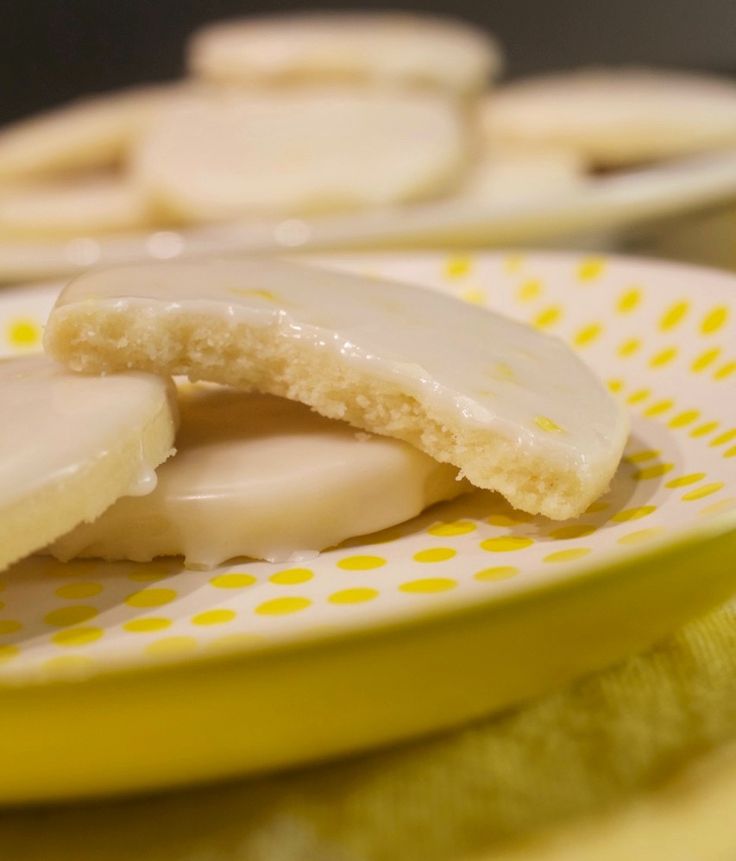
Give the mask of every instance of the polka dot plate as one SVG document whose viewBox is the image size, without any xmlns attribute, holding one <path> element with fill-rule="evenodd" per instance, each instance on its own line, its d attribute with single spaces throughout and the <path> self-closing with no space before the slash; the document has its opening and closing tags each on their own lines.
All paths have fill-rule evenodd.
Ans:
<svg viewBox="0 0 736 861">
<path fill-rule="evenodd" d="M 114 265 L 143 260 L 166 260 L 225 253 L 312 251 L 319 249 L 408 247 L 499 246 L 519 244 L 567 242 L 571 236 L 610 247 L 631 243 L 630 227 L 646 228 L 635 233 L 636 244 L 666 249 L 669 255 L 679 258 L 683 248 L 697 259 L 727 258 L 732 265 L 729 241 L 718 242 L 724 230 L 732 229 L 731 205 L 736 198 L 736 151 L 722 151 L 677 158 L 605 176 L 596 176 L 564 193 L 517 201 L 481 201 L 459 197 L 335 215 L 247 220 L 175 230 L 160 230 L 105 236 L 79 236 L 59 241 L 0 241 L 0 281 L 27 280 L 70 275 L 93 266 Z M 668 247 L 660 221 L 665 218 L 667 228 L 672 218 L 682 236 L 677 248 Z M 699 216 L 716 211 L 716 227 L 709 223 L 704 235 Z"/>
<path fill-rule="evenodd" d="M 14 802 L 136 790 L 294 765 L 448 727 L 541 693 L 579 674 L 597 669 L 651 643 L 691 616 L 728 597 L 736 582 L 736 278 L 719 272 L 643 261 L 557 254 L 363 255 L 323 258 L 315 262 L 411 281 L 508 314 L 565 339 L 596 369 L 631 412 L 633 431 L 610 491 L 573 522 L 554 523 L 515 511 L 496 495 L 478 492 L 431 509 L 399 527 L 351 541 L 297 567 L 238 559 L 211 572 L 185 570 L 176 558 L 142 564 L 87 561 L 62 564 L 40 557 L 27 559 L 1 575 L 0 590 L 0 800 Z M 29 286 L 0 292 L 0 348 L 6 356 L 39 349 L 42 326 L 58 288 Z"/>
</svg>

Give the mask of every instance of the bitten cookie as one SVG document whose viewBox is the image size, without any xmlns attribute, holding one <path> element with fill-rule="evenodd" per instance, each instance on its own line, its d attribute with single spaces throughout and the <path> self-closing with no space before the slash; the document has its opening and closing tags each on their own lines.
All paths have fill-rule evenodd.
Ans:
<svg viewBox="0 0 736 861">
<path fill-rule="evenodd" d="M 453 464 L 476 486 L 499 491 L 517 508 L 559 519 L 576 516 L 606 490 L 620 460 L 628 431 L 627 415 L 593 372 L 561 341 L 489 311 L 422 288 L 274 260 L 248 259 L 135 266 L 83 274 L 66 287 L 50 316 L 45 344 L 53 356 L 75 370 L 98 373 L 133 368 L 164 374 L 178 374 L 299 400 L 327 417 L 344 420 L 360 428 L 407 441 L 439 461 Z"/>
</svg>

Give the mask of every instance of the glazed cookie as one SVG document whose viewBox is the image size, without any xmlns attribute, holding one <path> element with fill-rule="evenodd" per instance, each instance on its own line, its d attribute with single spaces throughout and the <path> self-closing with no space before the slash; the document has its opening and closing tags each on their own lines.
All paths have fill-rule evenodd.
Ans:
<svg viewBox="0 0 736 861">
<path fill-rule="evenodd" d="M 34 184 L 0 190 L 0 237 L 29 238 L 74 236 L 143 229 L 152 224 L 148 203 L 142 194 L 129 182 L 113 177 L 96 177 L 74 182 Z"/>
<path fill-rule="evenodd" d="M 627 416 L 590 369 L 561 341 L 488 311 L 426 289 L 275 260 L 255 259 L 133 266 L 81 275 L 64 290 L 52 312 L 46 332 L 46 349 L 74 370 L 99 373 L 132 368 L 166 374 L 179 374 L 300 400 L 327 417 L 342 419 L 362 429 L 406 440 L 439 461 L 455 465 L 476 486 L 499 491 L 517 508 L 559 519 L 577 516 L 606 489 L 621 457 L 628 430 Z"/>
<path fill-rule="evenodd" d="M 483 203 L 513 206 L 546 197 L 562 195 L 578 189 L 586 182 L 585 162 L 579 154 L 572 150 L 499 147 L 489 147 L 476 158 L 458 194 L 464 198 Z"/>
<path fill-rule="evenodd" d="M 188 566 L 208 568 L 240 555 L 276 562 L 304 560 L 344 540 L 404 522 L 437 501 L 452 498 L 469 489 L 468 483 L 457 480 L 457 469 L 439 463 L 404 442 L 359 432 L 345 423 L 325 419 L 303 405 L 267 395 L 246 394 L 230 388 L 185 384 L 179 396 L 181 425 L 177 440 L 177 455 L 159 469 L 157 486 L 149 496 L 121 498 L 94 523 L 81 525 L 53 545 L 49 552 L 63 560 L 80 556 L 147 561 L 157 556 L 183 555 Z"/>
<path fill-rule="evenodd" d="M 136 88 L 77 100 L 48 112 L 20 121 L 0 129 L 0 181 L 12 181 L 110 167 L 121 161 L 132 140 L 146 124 L 153 114 L 184 88 L 178 85 L 163 85 Z"/>
<path fill-rule="evenodd" d="M 160 377 L 135 372 L 105 377 L 84 377 L 70 373 L 43 356 L 0 361 L 0 521 L 0 570 L 51 542 L 80 523 L 94 520 L 120 496 L 150 492 L 155 485 L 155 468 L 171 455 L 177 418 L 172 386 Z"/>
<path fill-rule="evenodd" d="M 676 71 L 659 71 L 636 68 L 593 68 L 529 78 L 509 84 L 488 95 L 483 111 L 483 121 L 487 134 L 497 141 L 517 145 L 556 146 L 575 149 L 594 166 L 617 167 L 724 146 L 736 145 L 736 82 L 712 76 Z"/>
<path fill-rule="evenodd" d="M 162 111 L 137 146 L 133 157 L 133 172 L 140 185 L 165 213 L 191 221 L 215 220 L 249 214 L 296 214 L 344 210 L 421 198 L 445 191 L 461 172 L 466 151 L 465 126 L 461 114 L 443 97 L 427 93 L 378 93 L 356 90 L 307 91 L 264 94 L 216 93 L 195 95 Z"/>
<path fill-rule="evenodd" d="M 193 36 L 188 51 L 190 70 L 203 78 L 219 83 L 268 84 L 337 83 L 362 83 L 433 87 L 460 94 L 478 92 L 501 70 L 501 48 L 488 34 L 459 20 L 431 16 L 381 12 L 362 13 L 306 14 L 227 21 L 206 27 Z"/>
</svg>

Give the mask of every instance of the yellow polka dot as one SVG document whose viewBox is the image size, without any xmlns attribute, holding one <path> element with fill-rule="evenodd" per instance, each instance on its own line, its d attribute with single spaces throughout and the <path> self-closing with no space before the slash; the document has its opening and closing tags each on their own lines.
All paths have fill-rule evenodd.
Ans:
<svg viewBox="0 0 736 861">
<path fill-rule="evenodd" d="M 562 540 L 575 539 L 588 536 L 596 531 L 596 527 L 588 524 L 570 524 L 556 529 L 549 534 L 549 537 L 555 540 Z"/>
<path fill-rule="evenodd" d="M 632 393 L 627 399 L 627 403 L 633 405 L 639 403 L 647 398 L 651 393 L 650 389 L 639 389 Z"/>
<path fill-rule="evenodd" d="M 20 652 L 20 648 L 14 644 L 5 644 L 0 646 L 0 663 L 3 663 L 17 656 Z"/>
<path fill-rule="evenodd" d="M 525 512 L 515 511 L 513 515 L 497 514 L 490 515 L 486 520 L 486 522 L 492 525 L 503 527 L 509 527 L 528 522 L 532 519 L 531 515 L 526 514 Z"/>
<path fill-rule="evenodd" d="M 533 320 L 534 325 L 539 328 L 546 328 L 552 326 L 560 320 L 562 316 L 562 309 L 557 306 L 550 306 L 539 313 Z"/>
<path fill-rule="evenodd" d="M 295 596 L 272 599 L 261 604 L 256 607 L 255 612 L 261 615 L 285 615 L 295 613 L 303 610 L 309 607 L 312 602 L 307 598 Z"/>
<path fill-rule="evenodd" d="M 207 626 L 223 624 L 231 621 L 236 618 L 236 612 L 230 609 L 218 608 L 199 613 L 192 617 L 191 623 L 200 626 Z"/>
<path fill-rule="evenodd" d="M 0 635 L 11 634 L 21 630 L 22 626 L 22 623 L 16 620 L 4 619 L 0 621 Z"/>
<path fill-rule="evenodd" d="M 712 440 L 710 441 L 709 445 L 712 447 L 716 447 L 732 441 L 732 440 L 736 439 L 736 428 L 733 428 L 720 434 Z"/>
<path fill-rule="evenodd" d="M 142 617 L 127 621 L 122 626 L 125 631 L 132 633 L 145 633 L 163 630 L 171 626 L 172 623 L 170 619 L 162 617 Z"/>
<path fill-rule="evenodd" d="M 668 473 L 674 468 L 674 464 L 670 463 L 659 463 L 639 470 L 634 476 L 636 480 L 648 480 L 658 478 Z"/>
<path fill-rule="evenodd" d="M 39 325 L 34 321 L 30 319 L 19 319 L 11 322 L 8 328 L 8 339 L 11 345 L 15 347 L 24 348 L 33 347 L 40 343 L 41 335 L 41 330 Z"/>
<path fill-rule="evenodd" d="M 607 382 L 608 387 L 611 392 L 618 393 L 622 391 L 624 387 L 624 382 L 620 379 L 609 379 Z"/>
<path fill-rule="evenodd" d="M 543 557 L 543 561 L 547 563 L 555 563 L 573 561 L 584 557 L 588 555 L 593 551 L 589 548 L 582 547 L 578 548 L 572 548 L 554 552 Z"/>
<path fill-rule="evenodd" d="M 476 524 L 467 520 L 458 520 L 456 521 L 439 523 L 429 528 L 428 533 L 434 536 L 441 537 L 446 537 L 467 534 L 476 530 Z"/>
<path fill-rule="evenodd" d="M 442 592 L 450 590 L 458 586 L 457 581 L 449 578 L 425 578 L 405 582 L 400 585 L 399 589 L 403 592 L 415 594 L 422 594 Z"/>
<path fill-rule="evenodd" d="M 623 510 L 616 513 L 610 519 L 615 522 L 626 522 L 643 518 L 650 515 L 656 510 L 656 506 L 648 505 Z"/>
<path fill-rule="evenodd" d="M 55 593 L 58 597 L 66 599 L 82 599 L 96 596 L 101 592 L 103 587 L 100 583 L 89 581 L 83 581 L 69 583 L 56 588 Z"/>
<path fill-rule="evenodd" d="M 522 536 L 509 535 L 490 538 L 482 541 L 480 546 L 484 550 L 491 552 L 512 552 L 524 549 L 530 546 L 534 543 L 533 539 L 528 537 Z"/>
<path fill-rule="evenodd" d="M 701 480 L 705 477 L 705 473 L 700 472 L 698 473 L 694 473 L 688 474 L 672 479 L 665 484 L 666 488 L 677 488 L 693 484 Z"/>
<path fill-rule="evenodd" d="M 564 429 L 549 417 L 540 415 L 534 418 L 534 423 L 541 429 L 547 432 L 560 432 Z"/>
<path fill-rule="evenodd" d="M 430 563 L 446 561 L 452 558 L 456 555 L 456 549 L 445 547 L 436 547 L 420 551 L 413 555 L 413 559 L 418 562 L 425 563 Z"/>
<path fill-rule="evenodd" d="M 48 625 L 58 627 L 63 627 L 76 625 L 89 620 L 98 615 L 97 609 L 93 607 L 81 605 L 73 605 L 54 610 L 46 614 L 43 621 Z"/>
<path fill-rule="evenodd" d="M 714 347 L 703 352 L 691 363 L 691 368 L 694 372 L 699 373 L 709 367 L 719 356 L 721 352 L 720 348 Z"/>
<path fill-rule="evenodd" d="M 687 425 L 698 419 L 701 413 L 697 410 L 687 410 L 672 418 L 669 422 L 669 426 L 676 429 Z"/>
<path fill-rule="evenodd" d="M 624 456 L 626 461 L 633 463 L 643 462 L 660 457 L 660 451 L 656 450 L 644 450 Z"/>
<path fill-rule="evenodd" d="M 209 579 L 209 583 L 216 588 L 229 589 L 234 589 L 245 588 L 254 585 L 257 581 L 256 577 L 247 573 L 235 572 L 229 572 L 222 574 L 216 575 Z"/>
<path fill-rule="evenodd" d="M 493 581 L 510 578 L 518 574 L 520 569 L 512 566 L 497 566 L 480 570 L 473 575 L 475 579 L 482 582 Z"/>
<path fill-rule="evenodd" d="M 575 335 L 573 340 L 575 345 L 579 347 L 583 347 L 592 343 L 598 339 L 602 333 L 603 327 L 598 323 L 591 323 L 581 328 Z"/>
<path fill-rule="evenodd" d="M 672 346 L 663 349 L 652 356 L 649 361 L 649 366 L 654 369 L 663 367 L 672 362 L 678 356 L 678 351 L 676 347 Z"/>
<path fill-rule="evenodd" d="M 52 641 L 57 645 L 65 647 L 73 647 L 85 645 L 96 641 L 102 637 L 104 633 L 103 628 L 89 626 L 87 627 L 75 627 L 65 628 L 53 634 Z"/>
<path fill-rule="evenodd" d="M 665 331 L 671 330 L 681 322 L 689 311 L 689 303 L 686 301 L 681 301 L 672 305 L 661 318 L 659 324 L 660 330 Z"/>
<path fill-rule="evenodd" d="M 617 540 L 617 543 L 623 545 L 634 545 L 646 542 L 664 534 L 665 530 L 663 527 L 653 527 L 646 529 L 640 530 L 620 536 Z"/>
<path fill-rule="evenodd" d="M 517 291 L 517 297 L 522 302 L 530 302 L 540 297 L 542 293 L 542 283 L 537 279 L 530 279 L 523 282 L 519 287 Z"/>
<path fill-rule="evenodd" d="M 292 568 L 290 569 L 285 569 L 275 573 L 269 577 L 270 582 L 280 585 L 292 585 L 306 582 L 310 580 L 315 576 L 312 570 L 304 568 Z"/>
<path fill-rule="evenodd" d="M 590 257 L 581 261 L 577 269 L 577 276 L 580 281 L 587 282 L 592 281 L 598 278 L 603 274 L 605 267 L 605 260 L 600 257 Z"/>
<path fill-rule="evenodd" d="M 601 512 L 605 510 L 610 507 L 610 503 L 601 501 L 597 501 L 593 503 L 586 509 L 585 514 L 589 514 Z"/>
<path fill-rule="evenodd" d="M 522 255 L 518 254 L 513 254 L 506 257 L 503 264 L 504 269 L 507 273 L 512 274 L 516 273 L 522 268 L 524 259 Z"/>
<path fill-rule="evenodd" d="M 622 293 L 619 297 L 616 306 L 617 311 L 622 314 L 627 314 L 632 312 L 640 304 L 641 298 L 641 291 L 637 288 L 630 288 Z"/>
<path fill-rule="evenodd" d="M 329 596 L 328 601 L 334 604 L 351 604 L 364 603 L 375 599 L 380 594 L 377 590 L 369 588 L 354 588 L 337 591 Z"/>
<path fill-rule="evenodd" d="M 654 417 L 658 416 L 672 408 L 675 402 L 670 399 L 666 399 L 653 404 L 644 411 L 644 415 L 648 417 Z"/>
<path fill-rule="evenodd" d="M 700 329 L 703 334 L 711 334 L 716 332 L 723 327 L 728 318 L 728 308 L 721 306 L 712 309 L 704 318 L 701 323 Z"/>
<path fill-rule="evenodd" d="M 730 361 L 719 368 L 713 375 L 714 379 L 719 381 L 730 377 L 736 370 L 736 361 Z"/>
<path fill-rule="evenodd" d="M 464 301 L 471 304 L 482 305 L 487 304 L 487 296 L 485 291 L 476 288 L 467 290 L 461 293 L 460 296 Z"/>
<path fill-rule="evenodd" d="M 717 492 L 721 490 L 724 486 L 724 482 L 715 482 L 697 488 L 685 493 L 681 498 L 684 501 L 693 501 L 698 500 Z"/>
<path fill-rule="evenodd" d="M 148 644 L 145 649 L 146 653 L 153 656 L 164 656 L 182 653 L 189 653 L 196 650 L 198 644 L 196 639 L 189 636 L 182 635 L 162 638 Z"/>
<path fill-rule="evenodd" d="M 382 557 L 369 555 L 356 555 L 341 559 L 337 564 L 340 569 L 353 571 L 360 570 L 369 570 L 381 567 L 386 564 L 386 560 Z"/>
<path fill-rule="evenodd" d="M 159 588 L 150 588 L 133 593 L 126 598 L 125 602 L 128 606 L 140 608 L 161 606 L 170 603 L 177 597 L 177 593 L 173 589 Z"/>
<path fill-rule="evenodd" d="M 690 436 L 696 438 L 704 436 L 712 432 L 718 428 L 719 424 L 717 421 L 709 421 L 690 431 Z"/>
<path fill-rule="evenodd" d="M 43 667 L 47 672 L 56 673 L 76 673 L 89 670 L 96 663 L 91 657 L 81 654 L 63 654 L 48 659 L 43 663 Z"/>
<path fill-rule="evenodd" d="M 700 516 L 713 516 L 734 511 L 736 510 L 736 498 L 729 498 L 727 499 L 720 500 L 705 507 L 698 512 Z"/>
<path fill-rule="evenodd" d="M 736 456 L 736 446 L 735 446 L 728 448 L 724 453 L 724 457 L 726 458 L 730 458 Z"/>
<path fill-rule="evenodd" d="M 453 280 L 463 278 L 468 276 L 472 270 L 472 259 L 468 256 L 462 255 L 458 255 L 447 258 L 444 267 L 444 274 L 446 278 Z"/>
<path fill-rule="evenodd" d="M 626 358 L 635 354 L 641 347 L 641 343 L 639 339 L 634 337 L 624 340 L 619 346 L 617 350 L 618 357 Z"/>
</svg>

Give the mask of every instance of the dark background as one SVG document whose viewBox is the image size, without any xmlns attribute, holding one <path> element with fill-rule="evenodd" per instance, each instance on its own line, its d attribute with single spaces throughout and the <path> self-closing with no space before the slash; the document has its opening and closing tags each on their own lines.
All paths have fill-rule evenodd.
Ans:
<svg viewBox="0 0 736 861">
<path fill-rule="evenodd" d="M 203 22 L 236 15 L 302 9 L 393 8 L 385 2 L 310 2 L 306 0 L 216 0 L 189 2 L 167 0 L 0 0 L 0 54 L 3 72 L 0 121 L 11 119 L 79 95 L 143 81 L 171 78 L 181 73 L 184 37 Z M 546 69 L 567 67 L 582 63 L 641 62 L 736 73 L 736 0 L 509 0 L 428 0 L 404 0 L 400 8 L 457 14 L 494 31 L 506 46 L 509 75 Z"/>
</svg>

